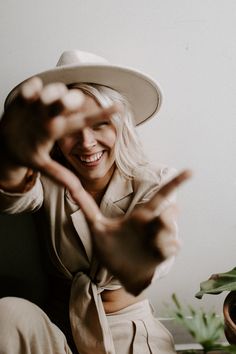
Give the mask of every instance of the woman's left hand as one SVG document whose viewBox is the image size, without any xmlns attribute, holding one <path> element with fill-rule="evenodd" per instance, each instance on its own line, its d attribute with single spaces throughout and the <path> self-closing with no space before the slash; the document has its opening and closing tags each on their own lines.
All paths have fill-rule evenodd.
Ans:
<svg viewBox="0 0 236 354">
<path fill-rule="evenodd" d="M 100 261 L 113 275 L 117 277 L 128 292 L 137 295 L 149 285 L 155 272 L 156 266 L 177 253 L 180 247 L 179 242 L 175 237 L 175 229 L 176 209 L 173 205 L 168 207 L 157 216 L 156 216 L 158 208 L 162 205 L 164 200 L 179 186 L 192 176 L 189 171 L 184 171 L 175 177 L 161 188 L 147 203 L 141 205 L 131 213 L 128 217 L 114 218 L 108 218 L 103 215 L 94 200 L 82 187 L 79 192 L 75 190 L 70 190 L 74 199 L 80 206 L 84 213 L 90 228 L 94 249 Z"/>
</svg>

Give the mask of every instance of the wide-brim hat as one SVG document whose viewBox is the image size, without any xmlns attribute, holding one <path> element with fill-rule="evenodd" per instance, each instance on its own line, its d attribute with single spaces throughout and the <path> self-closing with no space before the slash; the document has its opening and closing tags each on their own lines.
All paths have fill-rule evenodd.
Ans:
<svg viewBox="0 0 236 354">
<path fill-rule="evenodd" d="M 67 85 L 75 83 L 87 83 L 103 85 L 111 88 L 119 92 L 126 97 L 133 112 L 135 124 L 138 125 L 151 118 L 159 111 L 162 99 L 161 91 L 159 86 L 156 81 L 144 73 L 132 68 L 111 64 L 105 59 L 97 55 L 83 51 L 71 50 L 63 53 L 60 58 L 55 68 L 33 75 L 41 78 L 44 85 L 53 82 L 61 82 Z M 19 91 L 19 87 L 27 80 L 24 80 L 13 89 L 8 95 L 5 101 L 5 108 L 12 101 Z"/>
</svg>

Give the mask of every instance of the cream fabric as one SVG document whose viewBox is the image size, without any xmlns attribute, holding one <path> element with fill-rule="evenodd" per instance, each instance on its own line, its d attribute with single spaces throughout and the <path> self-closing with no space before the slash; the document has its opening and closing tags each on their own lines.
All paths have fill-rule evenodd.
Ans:
<svg viewBox="0 0 236 354">
<path fill-rule="evenodd" d="M 86 221 L 80 209 L 70 197 L 69 193 L 45 177 L 41 175 L 41 183 L 39 178 L 32 190 L 21 195 L 0 192 L 0 210 L 10 213 L 17 213 L 26 210 L 37 210 L 43 205 L 39 212 L 43 213 L 43 225 L 48 236 L 49 247 L 53 263 L 62 276 L 72 280 L 69 311 L 73 337 L 80 354 L 115 354 L 115 346 L 101 300 L 101 293 L 104 289 L 113 290 L 121 287 L 118 280 L 111 276 L 107 270 L 101 267 L 99 263 L 93 255 L 90 236 Z M 158 190 L 173 174 L 173 170 L 160 167 L 154 172 L 142 169 L 135 172 L 136 176 L 133 180 L 128 180 L 121 176 L 117 169 L 114 174 L 100 205 L 101 211 L 108 217 L 127 215 L 138 205 L 148 200 L 154 192 Z M 169 270 L 172 260 L 161 263 L 156 272 L 157 277 L 163 276 Z M 165 204 L 169 204 L 172 200 L 168 200 Z M 135 342 L 139 340 L 136 335 Z"/>
<path fill-rule="evenodd" d="M 135 125 L 140 124 L 151 118 L 159 112 L 162 100 L 162 95 L 161 90 L 157 82 L 152 78 L 144 73 L 129 67 L 124 67 L 119 65 L 109 64 L 107 60 L 95 54 L 77 50 L 71 50 L 63 52 L 57 64 L 57 67 L 43 72 L 37 73 L 33 75 L 39 77 L 45 85 L 56 82 L 60 82 L 69 85 L 75 83 L 92 83 L 102 85 L 113 89 L 122 94 L 130 104 L 133 114 Z M 4 105 L 5 109 L 9 106 L 18 93 L 23 81 L 10 91 L 6 99 Z"/>
<path fill-rule="evenodd" d="M 115 346 L 115 354 L 155 354 L 159 353 L 164 354 L 171 354 L 175 353 L 173 338 L 165 327 L 154 317 L 148 300 L 143 300 L 124 309 L 108 315 L 107 316 L 108 323 L 112 334 Z"/>
<path fill-rule="evenodd" d="M 0 354 L 72 354 L 65 337 L 58 327 L 53 324 L 45 313 L 37 306 L 26 300 L 12 297 L 8 297 L 0 300 Z M 175 354 L 173 339 L 166 329 L 158 320 L 153 317 L 148 301 L 145 300 L 130 306 L 123 310 L 107 315 L 107 321 L 114 341 L 116 354 Z"/>
<path fill-rule="evenodd" d="M 53 324 L 45 313 L 36 305 L 26 300 L 12 297 L 9 297 L 0 299 L 0 354 L 72 354 L 65 337 L 58 327 Z"/>
</svg>

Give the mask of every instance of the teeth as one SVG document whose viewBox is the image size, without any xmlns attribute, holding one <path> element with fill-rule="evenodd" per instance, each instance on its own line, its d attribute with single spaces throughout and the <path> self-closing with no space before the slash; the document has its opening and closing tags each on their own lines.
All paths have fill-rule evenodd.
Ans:
<svg viewBox="0 0 236 354">
<path fill-rule="evenodd" d="M 87 156 L 86 155 L 80 156 L 80 160 L 83 162 L 89 163 L 90 162 L 94 162 L 100 159 L 103 153 L 104 152 L 100 152 L 95 154 Z"/>
</svg>

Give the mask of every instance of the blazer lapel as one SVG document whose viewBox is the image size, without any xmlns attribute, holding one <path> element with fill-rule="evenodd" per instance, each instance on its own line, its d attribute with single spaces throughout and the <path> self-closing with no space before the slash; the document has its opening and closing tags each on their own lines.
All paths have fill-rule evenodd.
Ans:
<svg viewBox="0 0 236 354">
<path fill-rule="evenodd" d="M 83 245 L 87 256 L 89 261 L 91 261 L 92 257 L 92 244 L 90 238 L 90 232 L 88 227 L 87 222 L 81 209 L 79 209 L 71 215 L 72 222 L 77 233 Z"/>
<path fill-rule="evenodd" d="M 108 217 L 114 217 L 122 215 L 125 213 L 129 205 L 131 196 L 133 192 L 133 188 L 131 180 L 125 178 L 119 173 L 118 169 L 116 169 L 107 189 L 101 202 L 100 208 L 103 214 Z"/>
<path fill-rule="evenodd" d="M 121 175 L 118 170 L 116 170 L 110 182 L 101 202 L 100 207 L 101 211 L 105 216 L 110 217 L 115 217 L 124 215 L 130 203 L 130 199 L 132 195 L 133 191 L 132 182 Z M 72 222 L 77 233 L 80 238 L 85 250 L 87 257 L 91 262 L 92 256 L 92 245 L 90 236 L 90 232 L 85 218 L 83 213 L 80 208 L 71 215 Z"/>
</svg>

